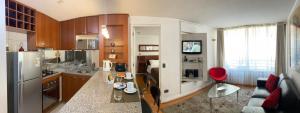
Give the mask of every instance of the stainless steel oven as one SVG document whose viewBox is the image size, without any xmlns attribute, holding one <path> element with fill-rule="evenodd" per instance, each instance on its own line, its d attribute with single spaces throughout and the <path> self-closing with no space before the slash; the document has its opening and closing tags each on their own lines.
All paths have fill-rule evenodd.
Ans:
<svg viewBox="0 0 300 113">
<path fill-rule="evenodd" d="M 54 74 L 52 75 L 51 75 L 43 77 L 43 86 L 42 84 L 43 91 L 42 89 L 43 93 L 43 110 L 45 110 L 52 106 L 56 105 L 59 101 L 60 97 L 60 87 L 59 89 L 60 83 L 60 75 L 58 74 Z"/>
</svg>

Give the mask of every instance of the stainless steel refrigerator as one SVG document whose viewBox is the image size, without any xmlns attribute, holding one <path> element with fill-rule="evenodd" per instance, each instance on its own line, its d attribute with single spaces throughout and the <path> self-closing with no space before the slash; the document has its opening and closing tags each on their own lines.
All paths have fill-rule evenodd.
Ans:
<svg viewBox="0 0 300 113">
<path fill-rule="evenodd" d="M 8 113 L 42 113 L 42 72 L 41 63 L 42 59 L 41 54 L 40 52 L 7 52 L 7 63 L 8 91 Z"/>
</svg>

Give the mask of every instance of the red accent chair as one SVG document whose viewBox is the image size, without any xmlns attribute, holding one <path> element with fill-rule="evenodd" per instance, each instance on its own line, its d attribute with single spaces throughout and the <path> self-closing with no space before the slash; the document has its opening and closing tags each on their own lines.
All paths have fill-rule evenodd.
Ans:
<svg viewBox="0 0 300 113">
<path fill-rule="evenodd" d="M 210 77 L 216 81 L 217 82 L 223 82 L 227 79 L 227 75 L 226 70 L 222 67 L 214 67 L 210 69 L 209 68 L 209 73 Z"/>
</svg>

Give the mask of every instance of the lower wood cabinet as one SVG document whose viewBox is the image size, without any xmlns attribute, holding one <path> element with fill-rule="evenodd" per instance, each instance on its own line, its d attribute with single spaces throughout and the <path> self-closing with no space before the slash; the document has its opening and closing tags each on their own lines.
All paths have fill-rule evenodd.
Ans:
<svg viewBox="0 0 300 113">
<path fill-rule="evenodd" d="M 66 102 L 71 99 L 80 88 L 88 81 L 91 76 L 84 75 L 80 75 L 74 74 L 63 73 L 62 78 L 62 101 Z"/>
</svg>

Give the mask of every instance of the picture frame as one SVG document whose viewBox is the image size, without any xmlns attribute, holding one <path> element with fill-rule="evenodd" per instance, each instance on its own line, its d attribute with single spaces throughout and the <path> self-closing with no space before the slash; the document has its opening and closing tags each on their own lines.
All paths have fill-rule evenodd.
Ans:
<svg viewBox="0 0 300 113">
<path fill-rule="evenodd" d="M 146 44 L 142 44 L 140 45 L 139 46 L 139 52 L 154 52 L 159 51 L 159 45 Z"/>
</svg>

